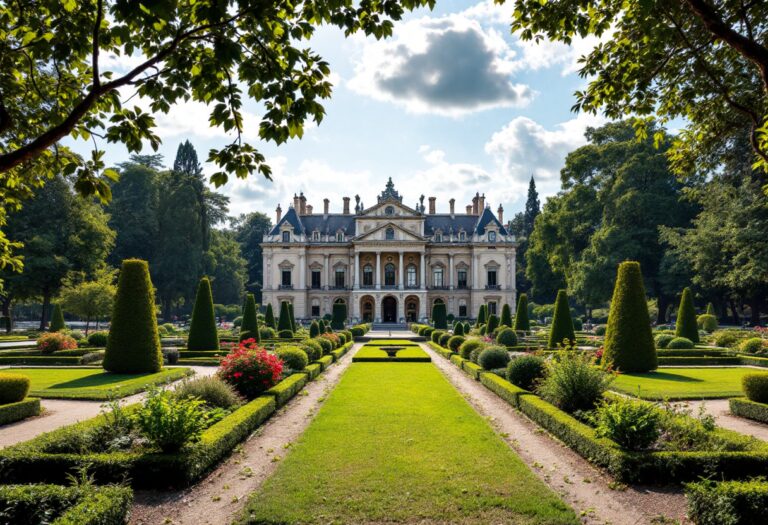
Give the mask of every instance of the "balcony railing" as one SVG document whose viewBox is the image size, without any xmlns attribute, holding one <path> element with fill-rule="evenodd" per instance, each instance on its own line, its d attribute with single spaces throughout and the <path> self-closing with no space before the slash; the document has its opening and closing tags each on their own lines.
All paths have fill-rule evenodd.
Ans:
<svg viewBox="0 0 768 525">
<path fill-rule="evenodd" d="M 406 284 L 405 287 L 405 289 L 419 289 L 420 287 L 420 285 L 416 284 Z"/>
<path fill-rule="evenodd" d="M 460 283 L 455 287 L 458 289 L 467 289 L 469 288 L 467 284 L 468 283 Z"/>
<path fill-rule="evenodd" d="M 433 285 L 429 287 L 429 289 L 436 290 L 448 290 L 450 286 L 446 285 Z"/>
<path fill-rule="evenodd" d="M 280 284 L 278 287 L 278 289 L 283 290 L 291 290 L 293 289 L 293 285 L 291 284 Z"/>
<path fill-rule="evenodd" d="M 489 284 L 485 286 L 486 291 L 487 290 L 500 290 L 501 288 L 501 286 L 497 284 Z"/>
<path fill-rule="evenodd" d="M 331 290 L 345 290 L 348 288 L 344 285 L 333 285 L 328 287 Z"/>
</svg>

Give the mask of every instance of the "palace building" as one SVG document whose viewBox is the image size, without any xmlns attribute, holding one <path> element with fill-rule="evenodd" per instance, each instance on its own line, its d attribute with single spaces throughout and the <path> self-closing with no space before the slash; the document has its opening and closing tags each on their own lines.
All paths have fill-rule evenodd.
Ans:
<svg viewBox="0 0 768 525">
<path fill-rule="evenodd" d="M 329 213 L 329 199 L 324 199 L 323 213 L 316 213 L 303 194 L 294 197 L 294 203 L 283 216 L 279 204 L 276 211 L 276 225 L 263 239 L 263 304 L 271 303 L 277 313 L 281 301 L 292 302 L 296 318 L 309 319 L 331 314 L 333 303 L 344 302 L 351 321 L 369 321 L 381 323 L 399 323 L 421 321 L 429 318 L 433 303 L 445 302 L 448 313 L 458 318 L 475 318 L 480 304 L 487 304 L 490 313 L 499 313 L 503 304 L 508 303 L 513 310 L 516 303 L 515 275 L 516 257 L 515 239 L 503 224 L 503 209 L 500 205 L 495 216 L 485 201 L 485 195 L 476 194 L 463 213 L 456 213 L 453 199 L 449 200 L 450 213 L 436 213 L 436 197 L 430 197 L 427 211 L 422 200 L 413 208 L 405 206 L 390 177 L 376 204 L 366 209 L 357 196 L 354 212 L 350 212 L 350 197 L 344 197 L 342 213 Z"/>
</svg>

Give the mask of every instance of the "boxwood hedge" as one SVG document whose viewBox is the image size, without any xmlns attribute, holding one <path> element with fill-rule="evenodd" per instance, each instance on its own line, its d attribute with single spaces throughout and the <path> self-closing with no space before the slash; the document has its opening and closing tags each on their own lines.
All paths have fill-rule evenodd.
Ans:
<svg viewBox="0 0 768 525">
<path fill-rule="evenodd" d="M 133 498 L 131 488 L 114 486 L 102 487 L 67 487 L 56 485 L 0 485 L 0 507 L 2 514 L 3 523 L 12 523 L 16 525 L 37 525 L 43 523 L 51 525 L 121 525 L 126 522 Z"/>
<path fill-rule="evenodd" d="M 36 416 L 40 414 L 40 398 L 27 398 L 20 401 L 6 404 L 0 405 L 0 425 L 3 425 L 19 421 L 28 417 Z"/>
</svg>

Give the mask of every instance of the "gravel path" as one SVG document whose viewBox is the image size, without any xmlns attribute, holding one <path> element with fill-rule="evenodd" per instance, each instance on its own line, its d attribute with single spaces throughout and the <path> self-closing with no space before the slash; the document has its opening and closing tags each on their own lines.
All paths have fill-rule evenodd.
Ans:
<svg viewBox="0 0 768 525">
<path fill-rule="evenodd" d="M 185 525 L 222 524 L 230 523 L 236 514 L 240 512 L 249 494 L 256 490 L 273 472 L 292 444 L 303 433 L 327 395 L 336 385 L 343 373 L 352 362 L 352 356 L 362 345 L 357 343 L 342 359 L 309 384 L 284 407 L 279 410 L 247 440 L 239 446 L 231 457 L 223 462 L 204 479 L 188 489 L 168 492 L 136 491 L 134 505 L 131 512 L 130 523 L 136 525 L 164 524 Z"/>
<path fill-rule="evenodd" d="M 551 436 L 481 384 L 471 378 L 426 345 L 420 345 L 432 358 L 433 362 L 479 413 L 484 415 L 530 468 L 580 514 L 583 524 L 594 524 L 633 525 L 638 524 L 665 523 L 662 518 L 683 522 L 686 509 L 685 497 L 681 489 L 676 487 L 623 486 L 614 482 L 612 478 L 589 463 L 580 456 Z"/>
<path fill-rule="evenodd" d="M 40 416 L 30 418 L 14 423 L 0 427 L 0 448 L 5 447 L 31 439 L 43 433 L 99 415 L 104 401 L 42 399 L 41 404 L 43 410 Z M 202 376 L 212 375 L 216 372 L 217 367 L 190 366 L 185 368 L 191 368 L 195 371 L 195 375 Z M 128 404 L 140 401 L 144 394 L 139 393 L 122 399 Z"/>
<path fill-rule="evenodd" d="M 735 416 L 730 413 L 729 404 L 728 399 L 717 399 L 692 402 L 690 404 L 695 413 L 700 405 L 703 404 L 707 413 L 715 417 L 717 424 L 722 427 L 744 434 L 753 436 L 759 439 L 768 441 L 768 425 L 744 418 Z"/>
</svg>

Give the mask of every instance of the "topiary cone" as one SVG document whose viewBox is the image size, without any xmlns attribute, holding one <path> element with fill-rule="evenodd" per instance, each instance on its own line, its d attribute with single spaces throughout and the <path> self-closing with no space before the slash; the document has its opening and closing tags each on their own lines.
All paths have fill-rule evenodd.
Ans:
<svg viewBox="0 0 768 525">
<path fill-rule="evenodd" d="M 712 302 L 709 302 L 707 306 L 706 314 L 708 315 L 712 315 L 716 316 L 718 314 L 716 314 L 714 306 Z"/>
<path fill-rule="evenodd" d="M 266 326 L 276 330 L 277 326 L 274 315 L 272 305 L 273 304 L 269 303 L 266 310 L 265 317 L 265 322 Z"/>
<path fill-rule="evenodd" d="M 111 320 L 110 329 L 103 364 L 105 370 L 118 373 L 139 373 L 156 372 L 162 369 L 163 359 L 157 328 L 157 324 L 154 291 L 146 261 L 135 259 L 128 259 L 123 261 L 118 283 Z"/>
<path fill-rule="evenodd" d="M 314 319 L 310 325 L 310 338 L 315 338 L 319 336 L 321 332 L 320 331 L 320 327 L 317 321 L 315 320 Z"/>
<path fill-rule="evenodd" d="M 657 355 L 652 333 L 643 281 L 639 262 L 627 261 L 619 265 L 617 278 L 611 302 L 606 332 L 602 362 L 605 367 L 610 366 L 622 372 L 646 372 L 657 368 Z"/>
<path fill-rule="evenodd" d="M 212 294 L 210 281 L 207 277 L 203 277 L 199 282 L 192 314 L 187 345 L 188 350 L 219 350 L 219 342 L 214 311 Z"/>
<path fill-rule="evenodd" d="M 288 302 L 289 312 L 289 316 L 291 327 L 290 329 L 295 333 L 297 329 L 297 327 L 294 315 L 294 306 L 292 302 Z"/>
<path fill-rule="evenodd" d="M 289 303 L 286 301 L 282 301 L 278 321 L 278 332 L 281 331 L 288 330 L 293 331 L 290 316 L 289 307 Z"/>
<path fill-rule="evenodd" d="M 676 323 L 676 337 L 684 337 L 695 343 L 699 342 L 697 319 L 692 296 L 690 289 L 686 287 L 683 291 L 680 302 Z"/>
<path fill-rule="evenodd" d="M 453 330 L 453 334 L 456 335 L 463 336 L 464 334 L 464 327 L 462 322 L 455 322 Z"/>
<path fill-rule="evenodd" d="M 500 321 L 500 325 L 512 328 L 513 324 L 512 323 L 511 310 L 509 304 L 505 303 L 502 308 Z"/>
<path fill-rule="evenodd" d="M 487 315 L 486 314 L 486 305 L 482 304 L 479 309 L 477 320 L 476 324 L 478 325 L 485 324 Z"/>
<path fill-rule="evenodd" d="M 575 334 L 566 290 L 558 290 L 558 294 L 555 303 L 553 320 L 548 343 L 549 348 L 556 348 L 562 345 L 564 340 L 569 340 L 572 346 L 575 342 Z"/>
<path fill-rule="evenodd" d="M 446 305 L 443 303 L 434 303 L 432 311 L 432 320 L 435 329 L 447 330 L 447 324 Z"/>
<path fill-rule="evenodd" d="M 57 303 L 53 305 L 53 309 L 50 326 L 49 328 L 50 332 L 57 332 L 66 329 L 65 323 L 62 310 L 59 304 Z"/>
<path fill-rule="evenodd" d="M 335 330 L 343 330 L 344 328 L 347 317 L 346 303 L 334 303 L 332 307 L 332 316 L 331 327 Z"/>
<path fill-rule="evenodd" d="M 515 331 L 524 331 L 526 332 L 530 330 L 530 323 L 528 315 L 528 305 L 527 294 L 521 293 L 519 297 L 516 313 L 514 327 L 513 327 Z"/>
<path fill-rule="evenodd" d="M 245 307 L 243 313 L 243 318 L 241 326 L 241 336 L 241 340 L 253 338 L 257 343 L 260 342 L 260 337 L 258 325 L 257 310 L 254 295 L 249 293 L 246 297 Z"/>
</svg>

